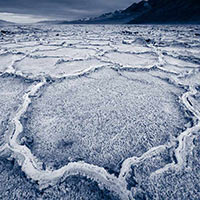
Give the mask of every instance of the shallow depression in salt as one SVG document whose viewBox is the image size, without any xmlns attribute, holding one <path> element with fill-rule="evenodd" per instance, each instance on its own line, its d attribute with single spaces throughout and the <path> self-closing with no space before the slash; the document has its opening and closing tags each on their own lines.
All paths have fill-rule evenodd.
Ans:
<svg viewBox="0 0 200 200">
<path fill-rule="evenodd" d="M 60 83 L 54 83 L 43 89 L 43 92 L 37 97 L 32 99 L 32 103 L 30 110 L 27 114 L 26 129 L 25 135 L 34 139 L 31 149 L 34 155 L 42 160 L 47 166 L 51 166 L 57 168 L 71 161 L 75 161 L 84 160 L 85 162 L 102 166 L 112 171 L 119 172 L 121 162 L 127 158 L 133 156 L 140 156 L 153 147 L 169 142 L 173 136 L 178 136 L 183 129 L 186 122 L 183 111 L 179 105 L 178 97 L 185 91 L 152 76 L 148 73 L 142 72 L 117 72 L 112 69 L 102 69 L 92 74 L 73 80 L 64 80 Z"/>
</svg>

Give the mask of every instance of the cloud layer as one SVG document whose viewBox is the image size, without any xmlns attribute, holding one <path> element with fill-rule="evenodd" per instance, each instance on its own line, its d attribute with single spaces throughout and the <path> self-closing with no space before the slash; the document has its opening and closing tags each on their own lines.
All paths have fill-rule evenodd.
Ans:
<svg viewBox="0 0 200 200">
<path fill-rule="evenodd" d="M 82 17 L 93 16 L 98 15 L 102 13 L 112 11 L 118 9 L 123 9 L 135 2 L 137 2 L 140 0 L 3 0 L 1 1 L 0 2 L 0 12 L 9 13 L 22 14 L 26 14 L 30 16 L 37 16 L 37 18 L 42 17 L 40 18 L 59 19 L 64 19 L 68 20 L 77 19 Z M 1 14 L 0 17 L 1 19 Z"/>
</svg>

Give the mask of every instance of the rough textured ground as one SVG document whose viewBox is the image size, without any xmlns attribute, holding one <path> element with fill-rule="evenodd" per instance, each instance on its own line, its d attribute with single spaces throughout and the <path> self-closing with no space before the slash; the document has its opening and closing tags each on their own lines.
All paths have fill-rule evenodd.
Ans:
<svg viewBox="0 0 200 200">
<path fill-rule="evenodd" d="M 200 47 L 199 26 L 91 26 L 82 25 L 52 26 L 37 25 L 31 26 L 16 26 L 12 25 L 0 27 L 7 32 L 0 34 L 0 181 L 0 199 L 124 199 L 200 199 L 200 149 Z"/>
</svg>

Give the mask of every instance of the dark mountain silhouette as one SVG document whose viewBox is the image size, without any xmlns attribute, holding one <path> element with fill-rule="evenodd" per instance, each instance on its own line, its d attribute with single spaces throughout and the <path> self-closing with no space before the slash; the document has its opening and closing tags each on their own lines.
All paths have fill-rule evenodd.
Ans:
<svg viewBox="0 0 200 200">
<path fill-rule="evenodd" d="M 152 8 L 140 16 L 130 21 L 129 23 L 200 23 L 200 0 L 149 0 L 148 2 L 151 7 Z"/>
</svg>

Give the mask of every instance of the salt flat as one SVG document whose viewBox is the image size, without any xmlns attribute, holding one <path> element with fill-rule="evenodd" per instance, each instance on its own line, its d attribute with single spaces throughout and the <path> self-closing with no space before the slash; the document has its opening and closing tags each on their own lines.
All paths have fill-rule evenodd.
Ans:
<svg viewBox="0 0 200 200">
<path fill-rule="evenodd" d="M 143 25 L 51 25 L 10 25 L 0 27 L 2 30 L 6 30 L 8 34 L 0 34 L 0 83 L 1 87 L 0 96 L 0 178 L 0 199 L 6 199 L 179 199 L 200 199 L 199 165 L 200 161 L 199 151 L 200 115 L 200 47 L 199 26 Z"/>
</svg>

